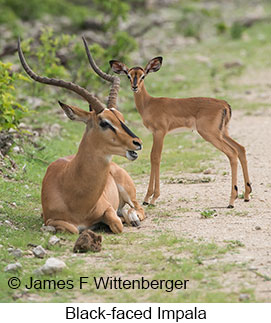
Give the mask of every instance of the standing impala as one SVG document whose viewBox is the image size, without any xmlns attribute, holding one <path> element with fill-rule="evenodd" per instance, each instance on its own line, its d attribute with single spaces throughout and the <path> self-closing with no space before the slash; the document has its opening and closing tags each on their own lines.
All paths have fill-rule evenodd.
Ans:
<svg viewBox="0 0 271 323">
<path fill-rule="evenodd" d="M 141 140 L 125 125 L 122 114 L 115 109 L 104 108 L 102 103 L 88 91 L 73 83 L 37 75 L 27 64 L 18 41 L 18 49 L 20 60 L 24 69 L 31 78 L 38 82 L 68 89 L 78 94 L 90 104 L 90 112 L 59 102 L 61 107 L 70 119 L 85 123 L 86 129 L 76 154 L 72 156 L 61 158 L 50 164 L 42 183 L 42 202 L 44 224 L 53 226 L 58 230 L 76 233 L 91 226 L 96 223 L 105 222 L 115 234 L 123 231 L 123 225 L 117 213 L 122 213 L 126 222 L 135 226 L 139 225 L 144 218 L 144 211 L 137 201 L 134 183 L 126 171 L 111 161 L 112 155 L 119 155 L 134 161 L 137 157 L 136 150 L 141 150 L 142 146 Z M 119 82 L 112 75 L 109 81 L 113 83 L 108 101 L 110 107 L 116 106 L 118 87 Z M 128 211 L 122 209 L 126 203 L 131 207 Z"/>
<path fill-rule="evenodd" d="M 249 202 L 249 195 L 252 191 L 250 182 L 248 172 L 245 148 L 231 138 L 228 133 L 228 124 L 231 117 L 231 108 L 227 101 L 210 98 L 201 97 L 187 98 L 170 98 L 162 97 L 156 98 L 149 95 L 144 85 L 144 78 L 151 72 L 157 72 L 160 68 L 162 64 L 162 57 L 155 57 L 149 61 L 145 68 L 139 67 L 135 67 L 128 69 L 124 63 L 111 59 L 110 64 L 114 72 L 120 74 L 126 74 L 131 83 L 131 87 L 134 93 L 134 97 L 137 110 L 140 114 L 144 124 L 153 134 L 153 144 L 151 154 L 151 171 L 148 189 L 143 204 L 149 204 L 149 199 L 151 198 L 150 204 L 154 204 L 155 200 L 160 196 L 159 170 L 164 137 L 169 132 L 178 128 L 185 128 L 196 129 L 203 138 L 211 143 L 218 149 L 225 153 L 229 159 L 231 167 L 232 177 L 231 193 L 228 208 L 234 208 L 234 202 L 238 195 L 237 180 L 237 158 L 239 158 L 242 168 L 245 184 L 245 191 L 244 200 Z"/>
</svg>

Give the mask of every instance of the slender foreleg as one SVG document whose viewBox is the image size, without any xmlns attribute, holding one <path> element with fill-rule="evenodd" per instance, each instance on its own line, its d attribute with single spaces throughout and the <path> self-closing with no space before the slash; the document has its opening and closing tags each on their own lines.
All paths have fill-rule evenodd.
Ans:
<svg viewBox="0 0 271 323">
<path fill-rule="evenodd" d="M 149 204 L 149 201 L 150 197 L 152 197 L 150 204 L 154 204 L 156 200 L 160 195 L 160 167 L 161 155 L 163 147 L 163 143 L 165 135 L 165 133 L 160 131 L 158 131 L 153 133 L 153 144 L 151 154 L 151 172 L 148 189 L 147 193 L 144 199 L 144 203 L 142 204 Z"/>
</svg>

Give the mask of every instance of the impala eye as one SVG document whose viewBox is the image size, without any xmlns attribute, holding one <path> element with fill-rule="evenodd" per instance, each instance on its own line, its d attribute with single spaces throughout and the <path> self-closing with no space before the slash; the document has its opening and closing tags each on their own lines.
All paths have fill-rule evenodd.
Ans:
<svg viewBox="0 0 271 323">
<path fill-rule="evenodd" d="M 101 128 L 105 130 L 106 128 L 107 130 L 107 128 L 112 130 L 112 131 L 116 133 L 116 130 L 111 124 L 104 120 L 101 120 L 99 124 Z"/>
<path fill-rule="evenodd" d="M 109 122 L 108 124 L 107 122 L 102 120 L 99 125 L 103 128 L 105 128 L 109 126 Z"/>
<path fill-rule="evenodd" d="M 145 77 L 145 75 L 144 75 L 141 77 L 142 81 Z"/>
</svg>

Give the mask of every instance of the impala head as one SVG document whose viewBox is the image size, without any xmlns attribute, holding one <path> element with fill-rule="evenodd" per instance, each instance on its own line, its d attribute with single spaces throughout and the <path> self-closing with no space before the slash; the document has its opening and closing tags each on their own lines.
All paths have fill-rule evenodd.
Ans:
<svg viewBox="0 0 271 323">
<path fill-rule="evenodd" d="M 116 60 L 112 60 L 109 62 L 112 69 L 115 73 L 120 74 L 126 74 L 129 80 L 130 80 L 131 86 L 132 91 L 136 93 L 140 92 L 142 85 L 143 87 L 144 80 L 148 73 L 153 72 L 157 72 L 160 68 L 161 67 L 163 58 L 159 56 L 154 58 L 149 61 L 145 68 L 139 67 L 133 67 L 129 69 L 127 67 L 124 63 L 121 62 Z"/>
<path fill-rule="evenodd" d="M 68 117 L 72 120 L 83 122 L 86 124 L 86 131 L 83 139 L 89 140 L 95 138 L 95 144 L 108 155 L 119 155 L 127 158 L 130 160 L 135 160 L 137 156 L 136 150 L 142 150 L 142 141 L 124 124 L 124 119 L 121 113 L 115 109 L 119 87 L 119 78 L 107 74 L 103 72 L 98 68 L 90 54 L 85 39 L 83 38 L 89 60 L 91 65 L 97 74 L 106 80 L 112 83 L 107 105 L 109 108 L 105 108 L 98 98 L 97 98 L 85 89 L 73 83 L 62 80 L 40 76 L 37 74 L 30 68 L 25 59 L 20 44 L 20 39 L 18 42 L 18 52 L 21 63 L 27 74 L 33 79 L 38 82 L 68 89 L 76 93 L 89 103 L 90 110 L 89 112 L 76 107 L 59 102 L 60 105 Z"/>
<path fill-rule="evenodd" d="M 92 146 L 94 141 L 96 146 L 107 155 L 117 155 L 125 157 L 133 161 L 138 157 L 136 151 L 142 149 L 142 143 L 140 139 L 125 125 L 123 115 L 118 111 L 114 109 L 104 109 L 102 112 L 96 113 L 95 110 L 89 112 L 76 107 L 65 104 L 59 101 L 60 106 L 68 117 L 73 120 L 82 122 L 86 124 L 86 130 L 84 138 Z"/>
</svg>

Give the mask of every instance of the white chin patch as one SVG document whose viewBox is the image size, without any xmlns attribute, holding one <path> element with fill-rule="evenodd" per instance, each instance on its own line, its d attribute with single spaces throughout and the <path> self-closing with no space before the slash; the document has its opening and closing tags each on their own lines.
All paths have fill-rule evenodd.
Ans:
<svg viewBox="0 0 271 323">
<path fill-rule="evenodd" d="M 131 155 L 130 155 L 128 151 L 126 151 L 126 158 L 132 161 L 133 159 Z"/>
<path fill-rule="evenodd" d="M 128 160 L 133 161 L 137 158 L 137 153 L 133 151 L 126 151 L 126 156 Z"/>
</svg>

